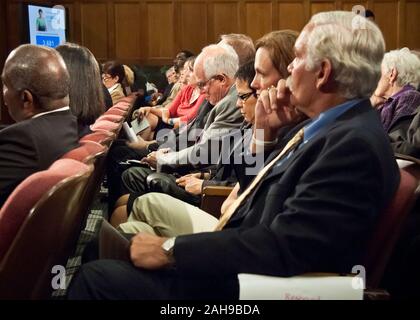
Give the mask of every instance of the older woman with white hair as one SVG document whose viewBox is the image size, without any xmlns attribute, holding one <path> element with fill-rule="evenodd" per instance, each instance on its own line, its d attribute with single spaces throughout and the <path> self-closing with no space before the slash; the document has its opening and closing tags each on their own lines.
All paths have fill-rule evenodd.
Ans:
<svg viewBox="0 0 420 320">
<path fill-rule="evenodd" d="M 420 59 L 407 48 L 390 51 L 384 55 L 381 67 L 381 77 L 378 83 L 376 90 L 371 98 L 371 102 L 373 106 L 378 108 L 385 131 L 389 133 L 394 130 L 399 121 L 404 117 L 412 115 L 420 104 L 420 93 L 416 90 L 420 80 Z"/>
</svg>

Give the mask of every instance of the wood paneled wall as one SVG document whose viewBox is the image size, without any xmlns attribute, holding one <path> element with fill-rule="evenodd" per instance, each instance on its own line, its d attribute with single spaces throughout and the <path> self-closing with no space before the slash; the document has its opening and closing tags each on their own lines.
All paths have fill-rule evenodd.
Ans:
<svg viewBox="0 0 420 320">
<path fill-rule="evenodd" d="M 67 8 L 69 17 L 69 41 L 80 43 L 91 49 L 97 58 L 101 61 L 116 59 L 126 63 L 134 63 L 150 65 L 170 64 L 176 52 L 183 48 L 198 53 L 202 47 L 217 40 L 220 34 L 235 32 L 248 34 L 255 40 L 269 31 L 286 28 L 300 30 L 314 13 L 334 9 L 351 10 L 356 4 L 374 10 L 377 22 L 384 34 L 388 50 L 400 47 L 420 48 L 420 34 L 418 30 L 420 18 L 420 0 L 366 0 L 362 1 L 350 0 L 271 0 L 62 0 L 58 1 L 44 0 L 0 0 L 0 67 L 2 67 L 6 54 L 22 42 L 25 25 L 22 20 L 24 3 L 55 4 L 63 5 Z M 1 111 L 1 122 L 8 122 L 8 116 L 4 106 Z"/>
<path fill-rule="evenodd" d="M 188 49 L 196 53 L 205 45 L 216 41 L 220 34 L 234 32 L 246 33 L 255 39 L 272 30 L 288 28 L 300 30 L 312 14 L 321 11 L 339 9 L 349 10 L 356 5 L 361 5 L 374 11 L 379 25 L 385 36 L 388 49 L 406 46 L 413 48 L 420 48 L 420 34 L 417 29 L 420 18 L 420 0 L 369 0 L 365 1 L 345 0 L 278 0 L 274 1 L 264 0 L 63 0 L 59 1 L 31 0 L 32 3 L 59 4 L 66 6 L 69 13 L 69 40 L 83 44 L 92 50 L 99 60 L 117 59 L 129 63 L 156 64 L 169 63 L 176 52 L 181 49 Z M 22 15 L 22 4 L 28 0 L 8 0 L 6 6 L 7 12 L 6 16 L 7 34 L 5 45 L 9 51 L 20 43 L 24 25 L 19 19 Z"/>
</svg>

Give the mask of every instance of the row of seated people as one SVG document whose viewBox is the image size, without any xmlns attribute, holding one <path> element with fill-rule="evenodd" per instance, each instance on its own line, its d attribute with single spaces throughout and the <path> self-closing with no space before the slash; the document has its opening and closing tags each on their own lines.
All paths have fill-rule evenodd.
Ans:
<svg viewBox="0 0 420 320">
<path fill-rule="evenodd" d="M 111 217 L 111 223 L 125 233 L 135 234 L 130 245 L 130 262 L 101 260 L 85 264 L 70 288 L 69 298 L 98 299 L 239 298 L 238 273 L 289 276 L 309 272 L 349 273 L 354 265 L 361 264 L 372 230 L 395 195 L 398 187 L 407 183 L 406 174 L 400 175 L 388 134 L 394 124 L 408 117 L 411 124 L 418 106 L 419 59 L 406 48 L 384 54 L 384 40 L 377 26 L 367 21 L 364 31 L 351 29 L 353 13 L 329 12 L 315 15 L 301 34 L 288 30 L 273 32 L 256 41 L 255 60 L 239 64 L 240 48 L 221 43 L 205 47 L 194 62 L 193 73 L 195 85 L 206 98 L 209 111 L 203 129 L 190 146 L 184 143 L 185 148 L 162 149 L 149 153 L 150 142 L 140 141 L 145 167 L 130 168 L 123 173 L 121 191 L 129 191 L 131 195 L 126 208 L 124 197 L 116 202 L 120 206 Z M 217 184 L 234 184 L 234 188 L 222 206 L 219 219 L 197 208 L 202 187 L 206 185 L 205 176 Z M 223 163 L 223 140 L 229 146 L 236 129 L 243 130 L 238 155 L 229 147 L 227 163 Z M 408 190 L 407 204 L 414 198 L 415 181 Z M 377 98 L 383 99 L 377 111 L 373 107 Z M 215 172 L 208 169 L 212 164 L 217 166 Z M 179 176 L 193 169 L 196 173 Z"/>
</svg>

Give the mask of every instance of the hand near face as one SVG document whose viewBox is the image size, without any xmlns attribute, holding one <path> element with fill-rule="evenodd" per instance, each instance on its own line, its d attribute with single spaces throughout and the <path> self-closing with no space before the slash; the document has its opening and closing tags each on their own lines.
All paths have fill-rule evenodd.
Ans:
<svg viewBox="0 0 420 320">
<path fill-rule="evenodd" d="M 290 92 L 286 85 L 286 81 L 282 79 L 278 83 L 277 88 L 272 87 L 266 90 L 261 91 L 255 110 L 255 129 L 264 129 L 264 141 L 272 141 L 277 137 L 279 129 L 287 125 L 298 122 L 302 118 L 302 114 L 293 106 L 290 103 Z M 258 137 L 260 141 L 262 137 Z"/>
<path fill-rule="evenodd" d="M 384 97 L 373 94 L 370 98 L 371 103 L 373 107 L 378 107 L 384 103 L 386 102 L 386 98 Z"/>
<path fill-rule="evenodd" d="M 132 238 L 130 248 L 130 258 L 133 264 L 137 267 L 152 270 L 160 269 L 166 267 L 170 265 L 170 261 L 162 248 L 162 244 L 168 239 L 145 233 L 139 233 Z"/>
</svg>

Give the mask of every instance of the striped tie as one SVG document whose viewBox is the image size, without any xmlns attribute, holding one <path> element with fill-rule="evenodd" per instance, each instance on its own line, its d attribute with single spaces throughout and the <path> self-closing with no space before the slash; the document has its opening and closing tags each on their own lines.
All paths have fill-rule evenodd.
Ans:
<svg viewBox="0 0 420 320">
<path fill-rule="evenodd" d="M 215 231 L 221 230 L 226 224 L 233 214 L 246 198 L 256 187 L 259 183 L 266 175 L 271 168 L 286 154 L 290 151 L 297 147 L 303 139 L 304 131 L 302 127 L 295 135 L 286 145 L 278 155 L 268 164 L 262 169 L 243 193 L 230 205 L 226 211 L 221 217 L 216 227 Z"/>
</svg>

